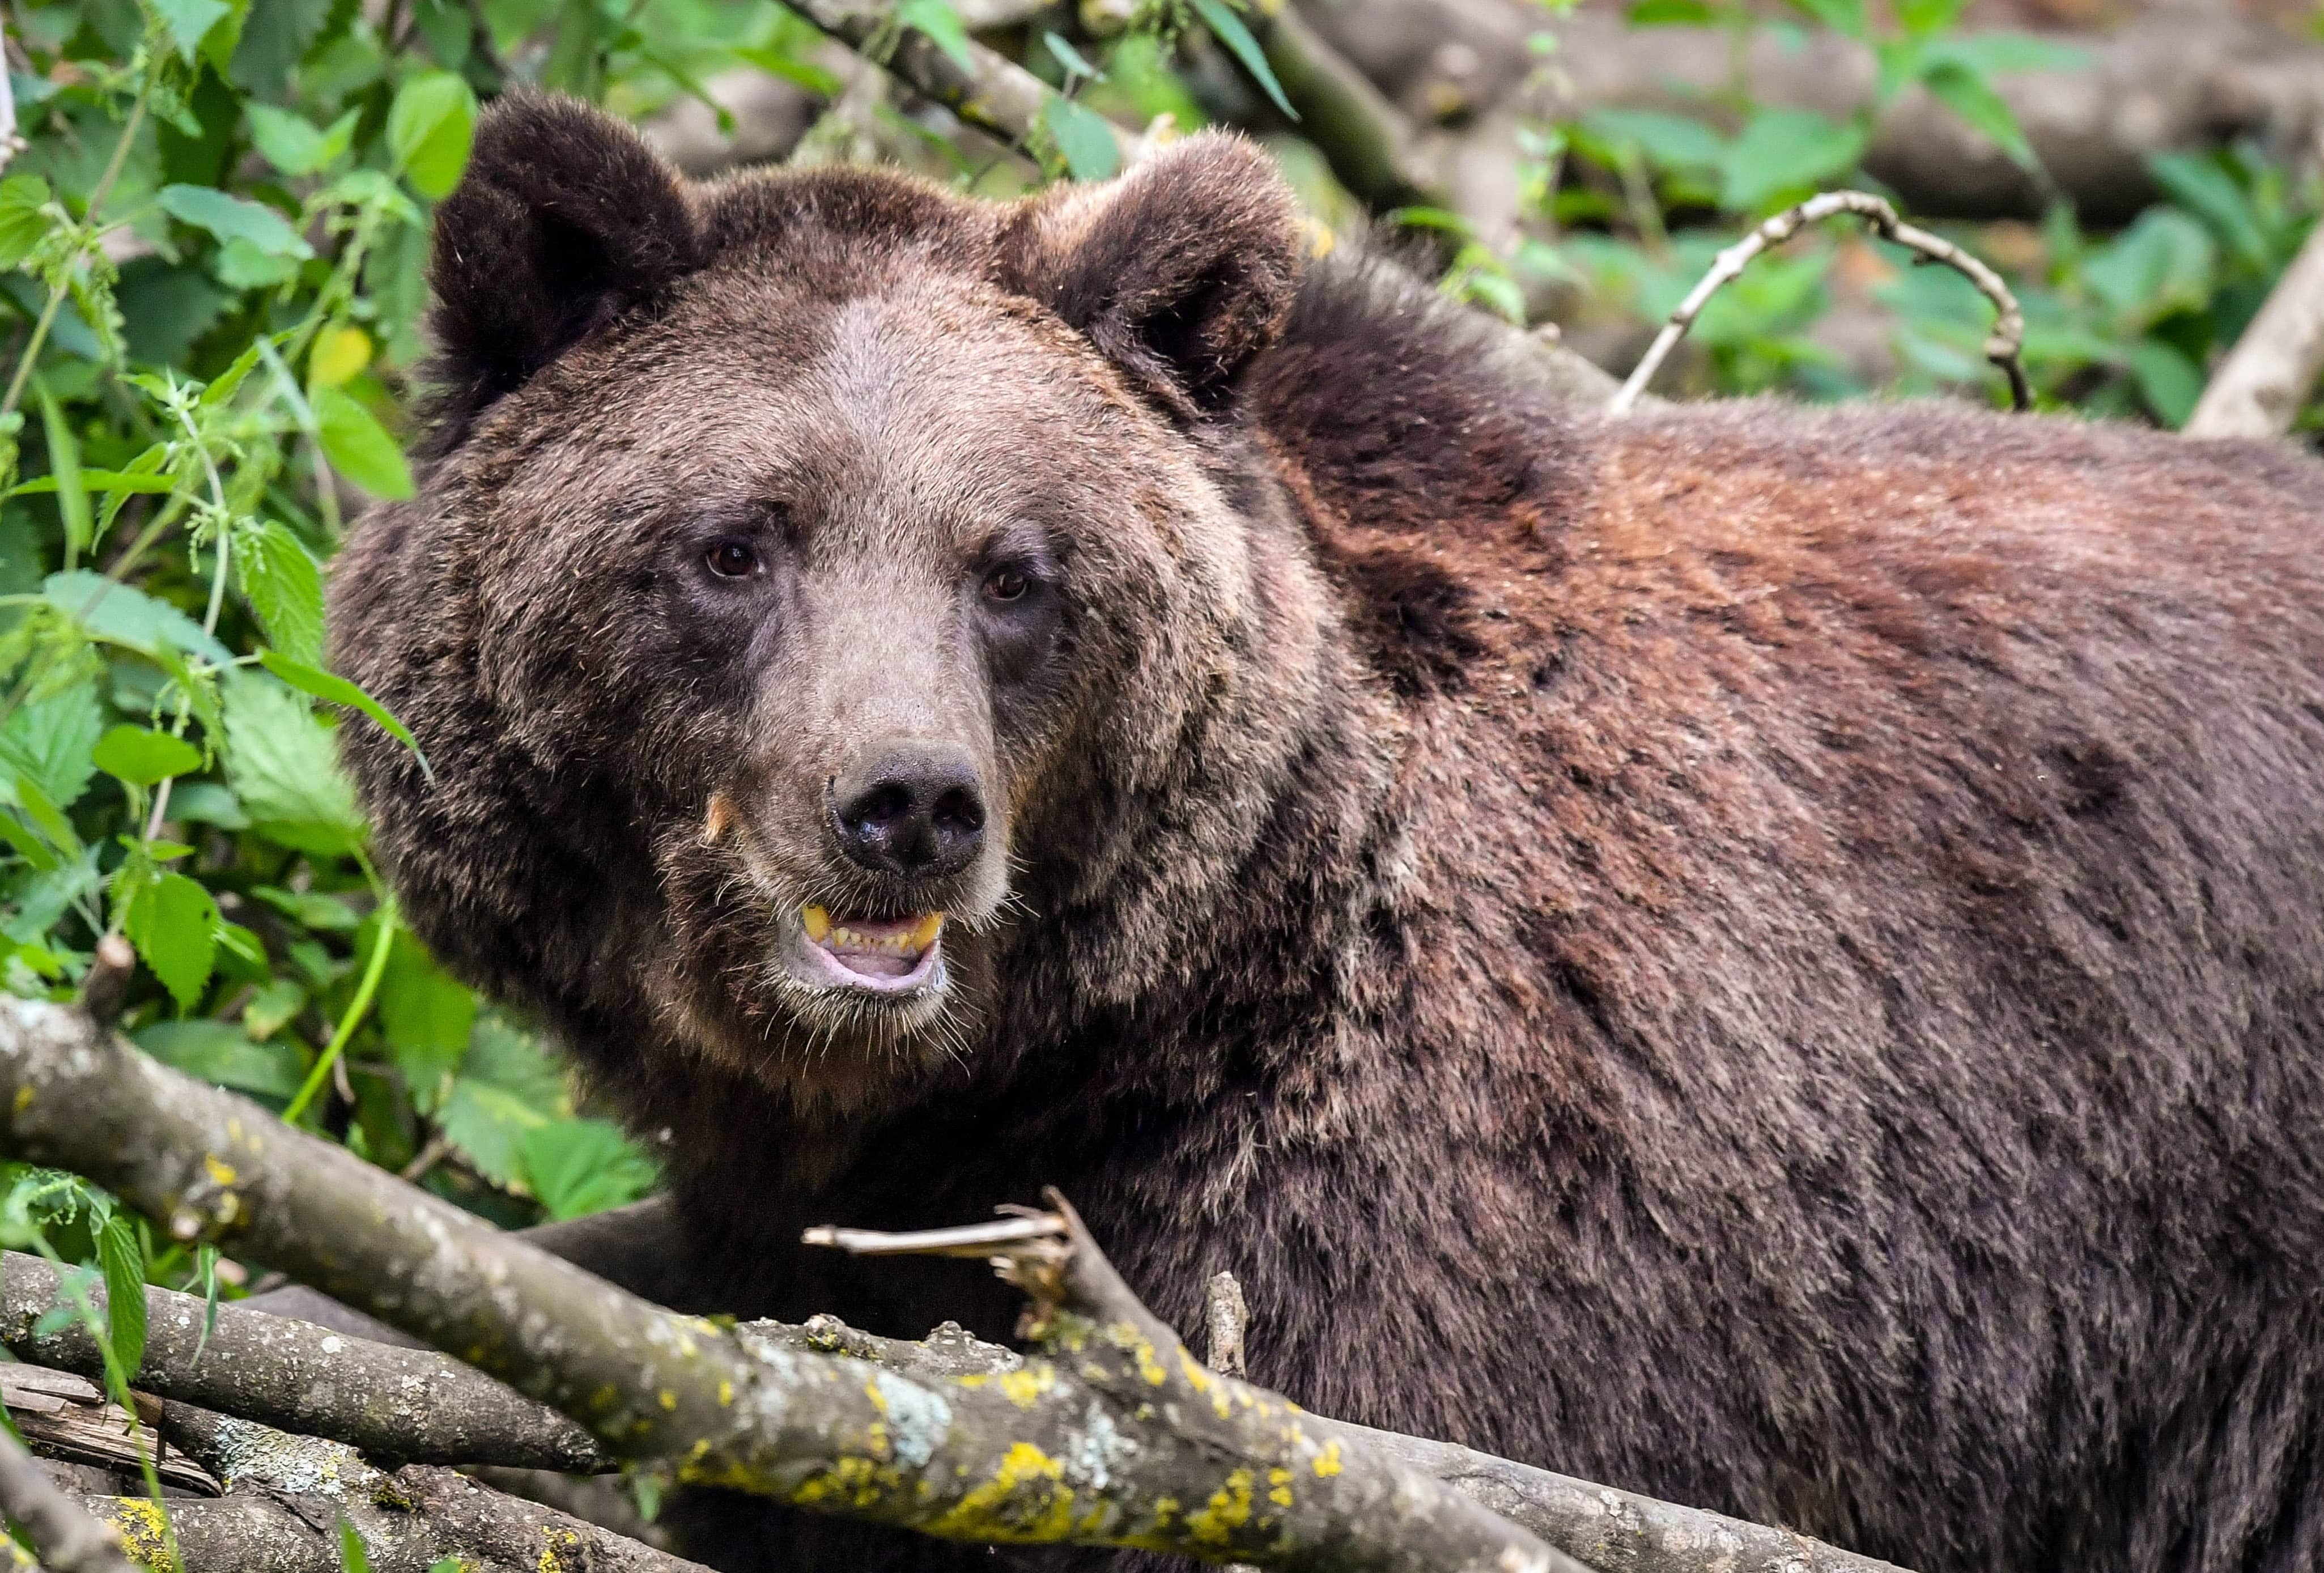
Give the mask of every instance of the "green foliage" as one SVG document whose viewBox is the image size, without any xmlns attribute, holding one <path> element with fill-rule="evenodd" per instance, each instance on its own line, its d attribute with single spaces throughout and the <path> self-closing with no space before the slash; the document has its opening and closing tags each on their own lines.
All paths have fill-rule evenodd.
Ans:
<svg viewBox="0 0 2324 1573">
<path fill-rule="evenodd" d="M 452 190 L 467 159 L 481 98 L 503 86 L 504 51 L 535 35 L 581 79 L 692 80 L 690 61 L 652 30 L 588 4 L 490 3 L 481 33 L 466 5 L 419 0 L 392 41 L 361 7 L 322 0 L 125 0 L 17 7 L 10 32 L 30 63 L 14 77 L 28 143 L 0 184 L 0 342 L 13 343 L 0 400 L 0 982 L 19 994 L 69 997 L 108 929 L 127 936 L 143 962 L 123 1025 L 158 1060 L 244 1094 L 507 1223 L 625 1202 L 656 1182 L 651 1164 L 613 1127 L 585 1113 L 565 1066 L 519 1021 L 484 1011 L 401 924 L 368 859 L 364 819 L 335 757 L 338 728 L 376 727 L 417 750 L 401 722 L 325 666 L 322 575 L 353 491 L 393 500 L 413 492 L 401 437 L 418 336 L 429 205 Z M 89 1265 L 108 1288 L 107 1348 L 125 1373 L 143 1352 L 141 1281 L 217 1284 L 216 1256 L 160 1245 L 81 1182 L 16 1166 L 0 1171 L 0 1237 Z"/>
<path fill-rule="evenodd" d="M 1870 44 L 1881 66 L 1877 103 L 1849 124 L 1725 93 L 1682 113 L 1603 109 L 1536 133 L 1538 178 L 1531 222 L 1559 237 L 1518 247 L 1508 265 L 1544 299 L 1561 278 L 1574 284 L 1583 324 L 1635 323 L 1637 345 L 1708 270 L 1712 257 L 1757 221 L 1822 189 L 1883 189 L 1862 167 L 1879 106 L 1914 83 L 2020 165 L 2038 170 L 2037 158 L 1994 83 L 2010 73 L 2072 67 L 2080 52 L 2057 41 L 2006 32 L 1960 32 L 1958 0 L 1904 0 L 1877 10 L 1858 0 L 1792 0 L 1804 19 Z M 2150 168 L 2163 198 L 2114 235 L 2090 234 L 2061 202 L 2038 230 L 2021 225 L 1941 226 L 2006 275 L 2029 322 L 2024 357 L 2042 402 L 2178 426 L 2190 415 L 2214 359 L 2234 343 L 2324 207 L 2324 187 L 2299 189 L 2254 149 L 2236 147 L 2158 157 Z M 1782 391 L 1815 400 L 1860 396 L 1875 391 L 1823 330 L 1840 308 L 1886 319 L 1890 391 L 2001 391 L 1981 353 L 1993 309 L 1963 278 L 1868 238 L 1852 221 L 1836 221 L 1759 260 L 1711 300 L 1681 350 L 1692 392 Z M 1754 25 L 1751 15 L 1724 0 L 1648 0 L 1630 11 L 1633 25 Z M 1475 262 L 1454 256 L 1446 289 L 1474 296 Z M 2324 427 L 2324 401 L 2301 424 Z"/>
</svg>

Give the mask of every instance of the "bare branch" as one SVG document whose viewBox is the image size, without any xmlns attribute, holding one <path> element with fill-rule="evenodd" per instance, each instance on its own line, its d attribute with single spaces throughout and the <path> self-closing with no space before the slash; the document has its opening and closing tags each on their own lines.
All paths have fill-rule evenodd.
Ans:
<svg viewBox="0 0 2324 1573">
<path fill-rule="evenodd" d="M 2276 284 L 2263 307 L 2214 375 L 2184 428 L 2184 435 L 2200 438 L 2280 437 L 2289 431 L 2301 407 L 2324 374 L 2324 222 L 2319 223 Z"/>
<path fill-rule="evenodd" d="M 1057 94 L 1038 78 L 980 43 L 970 42 L 971 66 L 965 70 L 927 38 L 915 31 L 896 32 L 891 5 L 857 0 L 801 0 L 800 10 L 819 26 L 862 53 L 893 41 L 893 54 L 879 61 L 928 97 L 954 111 L 963 121 L 1014 143 L 1023 142 L 1036 126 L 1046 103 Z M 1125 166 L 1138 149 L 1135 137 L 1108 122 Z"/>
<path fill-rule="evenodd" d="M 23 1526 L 51 1573 L 132 1573 L 132 1564 L 122 1555 L 121 1543 L 115 1532 L 90 1516 L 61 1492 L 13 1435 L 0 1430 L 0 1513 Z"/>
<path fill-rule="evenodd" d="M 1766 249 L 1786 241 L 1807 225 L 1844 212 L 1862 217 L 1884 238 L 1904 246 L 1926 260 L 1941 262 L 1963 273 L 1997 307 L 1997 322 L 1983 349 L 1987 359 L 2007 375 L 2014 409 L 2030 409 L 2033 397 L 2020 356 L 2024 327 L 2022 311 L 2006 283 L 1987 265 L 1942 237 L 1901 222 L 1889 203 L 1869 193 L 1844 190 L 1824 193 L 1774 216 L 1735 244 L 1720 253 L 1711 269 L 1680 304 L 1606 409 L 1613 416 L 1626 415 L 1711 298 Z"/>
<path fill-rule="evenodd" d="M 143 1391 L 355 1447 L 374 1458 L 443 1464 L 476 1462 L 579 1472 L 612 1467 L 589 1433 L 567 1417 L 441 1354 L 380 1344 L 276 1315 L 220 1304 L 213 1329 L 203 1335 L 208 1307 L 200 1298 L 149 1286 L 146 1292 L 148 1335 L 143 1364 L 131 1379 Z M 44 1333 L 38 1324 L 62 1295 L 54 1270 L 35 1257 L 0 1254 L 0 1343 L 20 1359 L 97 1378 L 104 1375 L 103 1351 L 79 1318 Z M 88 1291 L 97 1306 L 106 1303 L 101 1284 Z"/>
</svg>

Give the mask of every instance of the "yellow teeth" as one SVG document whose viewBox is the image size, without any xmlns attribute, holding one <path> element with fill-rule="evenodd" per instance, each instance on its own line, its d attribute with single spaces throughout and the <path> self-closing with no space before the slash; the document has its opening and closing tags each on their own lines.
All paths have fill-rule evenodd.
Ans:
<svg viewBox="0 0 2324 1573">
<path fill-rule="evenodd" d="M 942 912 L 925 913 L 908 929 L 890 934 L 866 934 L 833 922 L 827 909 L 816 904 L 803 906 L 800 918 L 809 941 L 838 949 L 913 956 L 925 952 L 937 941 L 945 920 Z"/>
</svg>

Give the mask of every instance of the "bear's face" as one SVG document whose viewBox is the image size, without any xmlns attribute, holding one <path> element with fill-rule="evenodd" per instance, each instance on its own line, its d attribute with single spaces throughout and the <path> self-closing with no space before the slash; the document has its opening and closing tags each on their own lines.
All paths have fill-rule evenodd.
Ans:
<svg viewBox="0 0 2324 1573">
<path fill-rule="evenodd" d="M 571 790 L 613 796 L 637 843 L 611 862 L 651 869 L 660 927 L 635 986 L 688 1044 L 816 1103 L 854 1106 L 960 1045 L 985 987 L 1018 874 L 1071 831 L 1091 750 L 1167 756 L 1220 646 L 1251 617 L 1243 524 L 1221 492 L 1212 439 L 1235 371 L 1271 334 L 1289 299 L 1293 227 L 1279 188 L 1241 145 L 1207 138 L 1112 187 L 997 209 L 885 176 L 850 170 L 686 192 L 618 125 L 557 100 L 519 100 L 486 121 L 468 179 L 439 217 L 437 321 L 450 386 L 445 455 L 428 484 L 471 597 L 475 672 L 494 725 L 548 805 Z"/>
</svg>

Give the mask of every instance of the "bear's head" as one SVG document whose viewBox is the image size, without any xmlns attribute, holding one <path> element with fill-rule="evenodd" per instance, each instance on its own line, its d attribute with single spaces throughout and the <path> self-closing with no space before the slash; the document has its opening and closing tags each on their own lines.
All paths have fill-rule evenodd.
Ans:
<svg viewBox="0 0 2324 1573">
<path fill-rule="evenodd" d="M 466 179 L 439 209 L 433 270 L 439 396 L 421 498 L 368 520 L 337 571 L 334 637 L 342 666 L 406 716 L 436 765 L 433 786 L 381 737 L 351 738 L 350 753 L 414 922 L 473 980 L 544 1008 L 578 1040 L 651 1034 L 817 1105 L 855 1108 L 973 1044 L 1015 929 L 1044 922 L 1124 1001 L 1171 959 L 1159 937 L 1259 832 L 1251 811 L 1292 747 L 1250 715 L 1293 713 L 1314 698 L 1293 655 L 1316 642 L 1315 611 L 1279 583 L 1304 571 L 1283 522 L 1247 493 L 1253 439 L 1233 419 L 1238 374 L 1279 334 L 1299 280 L 1297 224 L 1289 195 L 1261 153 L 1234 138 L 1204 134 L 1155 153 L 1118 181 L 994 205 L 872 170 L 776 172 L 690 187 L 625 125 L 568 100 L 512 98 L 484 117 Z M 1195 824 L 1155 811 L 1191 772 L 1210 774 Z"/>
</svg>

